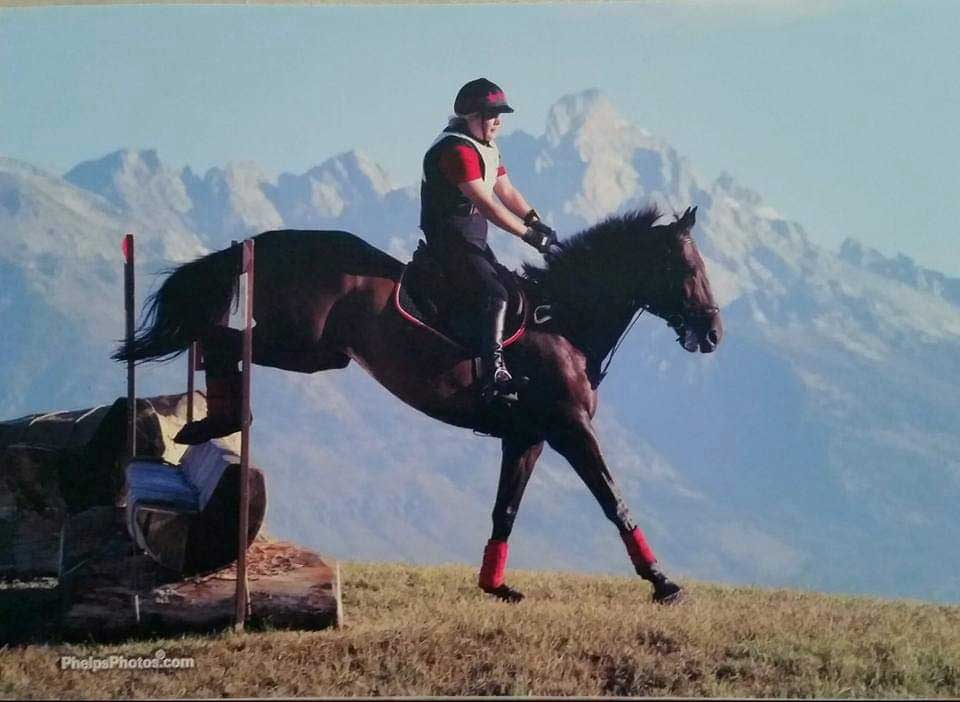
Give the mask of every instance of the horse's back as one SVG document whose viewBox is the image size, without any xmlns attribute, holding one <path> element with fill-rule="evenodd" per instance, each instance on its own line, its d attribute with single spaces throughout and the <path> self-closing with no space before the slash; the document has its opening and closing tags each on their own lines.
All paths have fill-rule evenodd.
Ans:
<svg viewBox="0 0 960 702">
<path fill-rule="evenodd" d="M 404 267 L 401 262 L 352 233 L 336 230 L 325 231 L 311 230 L 275 230 L 262 233 L 255 237 L 256 246 L 255 250 L 257 270 L 263 265 L 281 275 L 292 276 L 299 272 L 306 275 L 336 272 L 341 274 L 398 279 Z"/>
</svg>

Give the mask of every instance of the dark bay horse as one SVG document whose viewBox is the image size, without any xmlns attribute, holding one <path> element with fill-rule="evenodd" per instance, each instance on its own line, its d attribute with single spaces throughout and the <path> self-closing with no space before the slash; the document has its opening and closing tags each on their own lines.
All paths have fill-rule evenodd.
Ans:
<svg viewBox="0 0 960 702">
<path fill-rule="evenodd" d="M 646 310 L 668 321 L 686 351 L 712 352 L 720 342 L 723 328 L 701 257 L 691 235 L 696 207 L 660 226 L 655 208 L 612 217 L 568 239 L 560 252 L 546 256 L 544 266 L 525 265 L 520 282 L 530 300 L 548 306 L 550 321 L 532 326 L 504 352 L 511 371 L 528 379 L 515 403 L 490 405 L 481 401 L 471 354 L 403 318 L 394 307 L 393 297 L 404 264 L 347 232 L 273 231 L 255 236 L 254 363 L 305 373 L 346 367 L 352 359 L 402 401 L 440 421 L 481 431 L 502 438 L 502 461 L 491 534 L 480 571 L 480 587 L 502 599 L 518 602 L 522 595 L 504 583 L 508 538 L 528 480 L 546 442 L 569 461 L 621 535 L 637 573 L 652 583 L 655 602 L 678 601 L 681 589 L 657 568 L 653 553 L 623 501 L 605 461 L 591 420 L 596 413 L 602 364 L 637 314 Z M 240 246 L 213 253 L 174 269 L 148 303 L 137 336 L 114 355 L 116 360 L 156 361 L 174 358 L 199 339 L 206 354 L 224 354 L 235 365 L 240 357 L 240 332 L 221 326 L 234 294 L 240 262 Z"/>
</svg>

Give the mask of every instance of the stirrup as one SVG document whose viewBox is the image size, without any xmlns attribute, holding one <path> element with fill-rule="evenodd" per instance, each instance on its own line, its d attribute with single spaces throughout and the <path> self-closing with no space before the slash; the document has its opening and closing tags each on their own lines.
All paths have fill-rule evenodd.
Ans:
<svg viewBox="0 0 960 702">
<path fill-rule="evenodd" d="M 505 383 L 499 383 L 488 380 L 481 389 L 481 398 L 486 403 L 492 403 L 498 400 L 509 402 L 515 402 L 519 400 L 515 385 L 512 379 Z"/>
</svg>

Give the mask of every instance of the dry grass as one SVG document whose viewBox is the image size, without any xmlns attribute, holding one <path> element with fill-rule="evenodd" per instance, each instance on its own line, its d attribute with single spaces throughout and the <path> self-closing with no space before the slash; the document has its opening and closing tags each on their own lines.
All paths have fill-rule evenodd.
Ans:
<svg viewBox="0 0 960 702">
<path fill-rule="evenodd" d="M 529 596 L 520 606 L 488 600 L 474 585 L 475 574 L 471 568 L 344 563 L 346 628 L 312 633 L 271 631 L 128 642 L 122 645 L 32 645 L 0 649 L 0 696 L 23 698 L 423 695 L 558 695 L 836 697 L 960 697 L 960 607 L 686 583 L 690 598 L 678 608 L 649 604 L 649 586 L 637 579 L 512 571 L 510 582 Z M 150 655 L 161 646 L 169 656 L 194 656 L 196 669 L 176 672 L 113 671 L 97 673 L 59 670 L 59 655 Z"/>
</svg>

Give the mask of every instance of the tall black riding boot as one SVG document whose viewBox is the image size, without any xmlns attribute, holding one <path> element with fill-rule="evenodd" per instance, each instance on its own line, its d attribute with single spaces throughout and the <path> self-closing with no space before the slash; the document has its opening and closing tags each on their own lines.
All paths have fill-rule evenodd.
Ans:
<svg viewBox="0 0 960 702">
<path fill-rule="evenodd" d="M 483 376 L 481 384 L 484 401 L 490 401 L 498 397 L 511 400 L 517 399 L 513 387 L 513 378 L 505 366 L 503 356 L 503 336 L 508 301 L 492 297 L 486 301 L 482 309 L 483 316 L 480 339 L 481 359 Z"/>
</svg>

